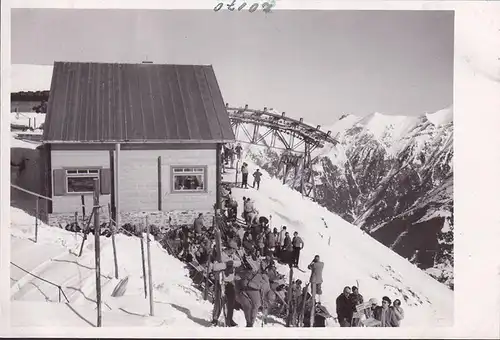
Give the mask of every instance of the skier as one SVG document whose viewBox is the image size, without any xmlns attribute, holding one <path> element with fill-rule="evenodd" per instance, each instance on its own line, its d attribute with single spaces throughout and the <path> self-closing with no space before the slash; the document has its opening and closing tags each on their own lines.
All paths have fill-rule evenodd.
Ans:
<svg viewBox="0 0 500 340">
<path fill-rule="evenodd" d="M 257 189 L 258 191 L 260 187 L 260 183 L 262 174 L 258 168 L 253 174 L 254 179 L 253 183 L 253 187 L 254 189 L 257 185 Z"/>
<path fill-rule="evenodd" d="M 336 308 L 338 320 L 341 327 L 350 327 L 353 315 L 353 311 L 350 299 L 349 298 L 351 291 L 350 287 L 345 287 L 342 293 L 337 297 L 336 302 Z"/>
<path fill-rule="evenodd" d="M 241 168 L 242 178 L 242 188 L 248 189 L 248 172 L 249 174 L 248 166 L 246 162 L 244 162 Z"/>
<path fill-rule="evenodd" d="M 298 268 L 299 259 L 300 255 L 300 250 L 303 249 L 304 245 L 303 240 L 298 236 L 298 232 L 294 232 L 294 236 L 292 240 L 293 249 L 292 266 Z"/>
<path fill-rule="evenodd" d="M 222 278 L 221 282 L 223 286 L 226 308 L 227 309 L 225 322 L 227 326 L 232 327 L 237 326 L 233 319 L 233 315 L 236 302 L 235 281 L 235 268 L 241 265 L 240 261 L 229 260 L 228 262 L 222 263 L 215 262 L 213 265 L 213 271 L 218 272 L 222 271 Z M 216 304 L 215 303 L 212 324 L 217 326 L 218 320 L 222 311 L 222 305 Z"/>
<path fill-rule="evenodd" d="M 312 288 L 315 288 L 316 293 L 318 296 L 318 301 L 319 301 L 322 294 L 322 291 L 321 286 L 323 281 L 322 274 L 324 266 L 324 263 L 320 261 L 320 256 L 316 254 L 312 262 L 308 265 L 308 269 L 312 270 L 311 271 L 310 281 Z"/>
</svg>

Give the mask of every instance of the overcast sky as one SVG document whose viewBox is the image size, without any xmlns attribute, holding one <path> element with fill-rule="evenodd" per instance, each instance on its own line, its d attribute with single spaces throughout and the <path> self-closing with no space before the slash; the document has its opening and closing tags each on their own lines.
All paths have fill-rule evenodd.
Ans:
<svg viewBox="0 0 500 340">
<path fill-rule="evenodd" d="M 147 59 L 159 63 L 192 64 L 213 64 L 225 101 L 234 106 L 248 105 L 253 108 L 271 107 L 297 118 L 302 117 L 307 121 L 320 124 L 331 124 L 344 112 L 364 116 L 377 111 L 387 114 L 418 115 L 439 110 L 453 104 L 453 12 L 415 11 L 276 11 L 266 14 L 261 11 L 249 13 L 203 11 L 129 10 L 13 9 L 12 14 L 12 64 L 51 64 L 56 61 L 139 62 Z"/>
</svg>

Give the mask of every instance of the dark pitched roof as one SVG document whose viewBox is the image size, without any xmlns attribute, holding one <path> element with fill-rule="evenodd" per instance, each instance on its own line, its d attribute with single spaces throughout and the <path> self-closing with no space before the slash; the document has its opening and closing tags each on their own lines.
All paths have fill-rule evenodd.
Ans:
<svg viewBox="0 0 500 340">
<path fill-rule="evenodd" d="M 219 142 L 230 141 L 235 139 L 221 93 L 212 66 L 144 64 L 124 64 L 55 62 L 43 135 L 43 142 Z"/>
</svg>

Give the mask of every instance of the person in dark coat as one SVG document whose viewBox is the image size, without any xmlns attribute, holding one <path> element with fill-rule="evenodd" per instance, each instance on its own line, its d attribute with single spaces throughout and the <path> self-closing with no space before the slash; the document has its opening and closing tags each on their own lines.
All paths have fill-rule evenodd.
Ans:
<svg viewBox="0 0 500 340">
<path fill-rule="evenodd" d="M 350 287 L 345 287 L 342 293 L 337 297 L 336 302 L 336 308 L 338 320 L 341 327 L 350 327 L 353 315 L 353 311 L 351 302 L 349 298 L 351 291 Z"/>
<path fill-rule="evenodd" d="M 349 299 L 351 303 L 353 311 L 353 313 L 356 312 L 356 306 L 363 304 L 364 300 L 363 301 L 363 296 L 360 294 L 357 286 L 352 286 L 352 292 L 349 296 Z M 352 326 L 355 327 L 359 327 L 360 325 L 360 318 L 353 318 L 352 321 Z"/>
<path fill-rule="evenodd" d="M 282 252 L 280 257 L 282 262 L 286 264 L 292 265 L 292 261 L 293 249 L 292 242 L 290 236 L 288 232 L 285 233 L 285 234 Z"/>
<path fill-rule="evenodd" d="M 253 183 L 253 187 L 254 189 L 257 185 L 257 189 L 258 191 L 260 187 L 260 183 L 262 174 L 258 168 L 253 174 L 254 179 Z"/>
<path fill-rule="evenodd" d="M 241 168 L 242 178 L 242 188 L 248 189 L 248 176 L 249 172 L 247 163 L 244 162 Z"/>
<path fill-rule="evenodd" d="M 271 232 L 270 228 L 267 229 L 266 238 L 266 248 L 267 254 L 265 254 L 270 256 L 274 254 L 275 252 L 276 236 L 274 232 Z"/>
<path fill-rule="evenodd" d="M 303 249 L 304 245 L 303 240 L 298 236 L 298 232 L 294 232 L 294 236 L 292 240 L 293 251 L 292 262 L 292 266 L 298 268 L 299 259 L 300 255 L 300 250 Z"/>
</svg>

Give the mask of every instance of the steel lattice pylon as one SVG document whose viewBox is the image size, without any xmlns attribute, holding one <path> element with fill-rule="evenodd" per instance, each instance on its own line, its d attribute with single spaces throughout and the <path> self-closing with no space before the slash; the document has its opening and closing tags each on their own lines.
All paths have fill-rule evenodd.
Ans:
<svg viewBox="0 0 500 340">
<path fill-rule="evenodd" d="M 286 117 L 285 112 L 279 114 L 265 108 L 261 110 L 249 109 L 247 104 L 244 108 L 232 108 L 226 103 L 226 107 L 236 139 L 241 142 L 264 146 L 283 151 L 278 166 L 278 176 L 282 176 L 284 184 L 292 167 L 295 171 L 292 187 L 297 189 L 296 182 L 301 168 L 299 190 L 303 195 L 314 198 L 316 197 L 315 183 L 312 171 L 313 160 L 310 155 L 315 149 L 323 147 L 327 144 L 338 144 L 337 140 L 331 137 L 331 131 L 325 132 L 321 131 L 319 125 L 315 127 L 304 123 L 302 117 L 298 120 Z"/>
</svg>

